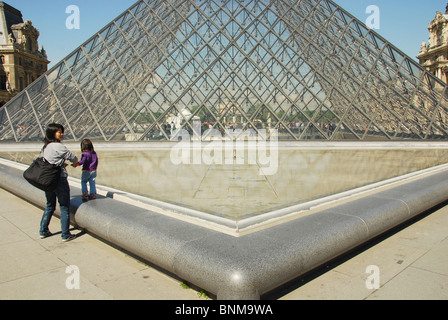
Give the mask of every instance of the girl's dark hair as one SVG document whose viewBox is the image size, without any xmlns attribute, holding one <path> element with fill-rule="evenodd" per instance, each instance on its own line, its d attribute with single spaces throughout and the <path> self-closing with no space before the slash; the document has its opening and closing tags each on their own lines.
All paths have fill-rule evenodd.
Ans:
<svg viewBox="0 0 448 320">
<path fill-rule="evenodd" d="M 56 142 L 61 142 L 57 140 L 56 141 L 55 135 L 57 131 L 61 130 L 62 133 L 64 133 L 64 127 L 60 124 L 54 123 L 52 123 L 47 126 L 44 142 L 45 143 L 44 148 L 47 147 L 48 144 Z"/>
<path fill-rule="evenodd" d="M 81 151 L 84 152 L 95 152 L 93 145 L 93 143 L 88 139 L 83 139 L 81 143 Z"/>
</svg>

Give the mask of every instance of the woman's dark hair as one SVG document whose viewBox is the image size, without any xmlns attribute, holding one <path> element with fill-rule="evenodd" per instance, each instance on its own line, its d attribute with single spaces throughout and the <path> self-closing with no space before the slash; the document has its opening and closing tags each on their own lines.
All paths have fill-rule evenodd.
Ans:
<svg viewBox="0 0 448 320">
<path fill-rule="evenodd" d="M 93 143 L 88 139 L 83 139 L 81 143 L 81 151 L 84 152 L 95 152 L 93 145 Z"/>
<path fill-rule="evenodd" d="M 61 142 L 57 140 L 56 141 L 55 135 L 57 131 L 61 130 L 62 133 L 64 133 L 64 127 L 60 124 L 54 123 L 52 123 L 47 126 L 44 142 L 45 143 L 44 148 L 47 147 L 48 144 L 55 142 Z"/>
</svg>

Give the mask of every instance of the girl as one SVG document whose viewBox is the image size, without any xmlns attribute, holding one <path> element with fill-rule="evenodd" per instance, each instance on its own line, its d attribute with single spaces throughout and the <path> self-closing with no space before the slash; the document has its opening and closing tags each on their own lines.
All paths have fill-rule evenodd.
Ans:
<svg viewBox="0 0 448 320">
<path fill-rule="evenodd" d="M 81 180 L 82 194 L 82 200 L 84 201 L 96 199 L 96 184 L 95 182 L 97 175 L 98 157 L 94 149 L 92 142 L 88 139 L 84 139 L 81 143 L 81 151 L 83 152 L 80 161 L 72 166 L 75 167 L 83 165 L 82 172 Z M 87 182 L 89 182 L 90 190 L 90 197 L 87 186 Z"/>
<path fill-rule="evenodd" d="M 48 228 L 51 219 L 56 208 L 56 199 L 59 203 L 61 219 L 62 241 L 68 241 L 74 239 L 76 235 L 72 235 L 69 231 L 70 221 L 70 214 L 69 210 L 70 206 L 70 189 L 67 178 L 66 164 L 65 161 L 68 160 L 75 164 L 78 160 L 77 157 L 71 152 L 62 143 L 64 132 L 64 127 L 59 124 L 53 123 L 48 125 L 44 141 L 45 144 L 42 151 L 43 158 L 48 162 L 62 167 L 60 180 L 55 191 L 51 192 L 45 192 L 47 202 L 45 211 L 44 211 L 40 226 L 40 236 L 42 239 L 52 235 Z"/>
</svg>

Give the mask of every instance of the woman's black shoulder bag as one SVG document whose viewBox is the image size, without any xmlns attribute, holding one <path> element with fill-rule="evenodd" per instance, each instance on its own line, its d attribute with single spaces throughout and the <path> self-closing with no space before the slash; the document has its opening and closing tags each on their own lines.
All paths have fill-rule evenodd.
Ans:
<svg viewBox="0 0 448 320">
<path fill-rule="evenodd" d="M 30 184 L 41 190 L 48 192 L 54 191 L 57 187 L 61 174 L 61 166 L 55 165 L 48 162 L 42 157 L 35 159 L 28 169 L 24 171 L 23 176 Z"/>
</svg>

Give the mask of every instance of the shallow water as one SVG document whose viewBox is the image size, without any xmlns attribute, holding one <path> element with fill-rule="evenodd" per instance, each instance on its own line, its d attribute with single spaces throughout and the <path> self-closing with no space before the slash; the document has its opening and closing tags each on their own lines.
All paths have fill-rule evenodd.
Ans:
<svg viewBox="0 0 448 320">
<path fill-rule="evenodd" d="M 246 163 L 242 164 L 174 164 L 170 157 L 170 151 L 166 149 L 160 150 L 97 151 L 100 160 L 97 183 L 124 191 L 202 211 L 236 221 L 288 206 L 302 203 L 438 165 L 448 163 L 448 150 L 289 150 L 278 150 L 278 169 L 274 175 L 260 175 L 260 166 Z M 29 165 L 36 156 L 36 152 L 0 152 L 0 157 Z M 81 169 L 68 166 L 69 176 L 81 178 Z"/>
</svg>

